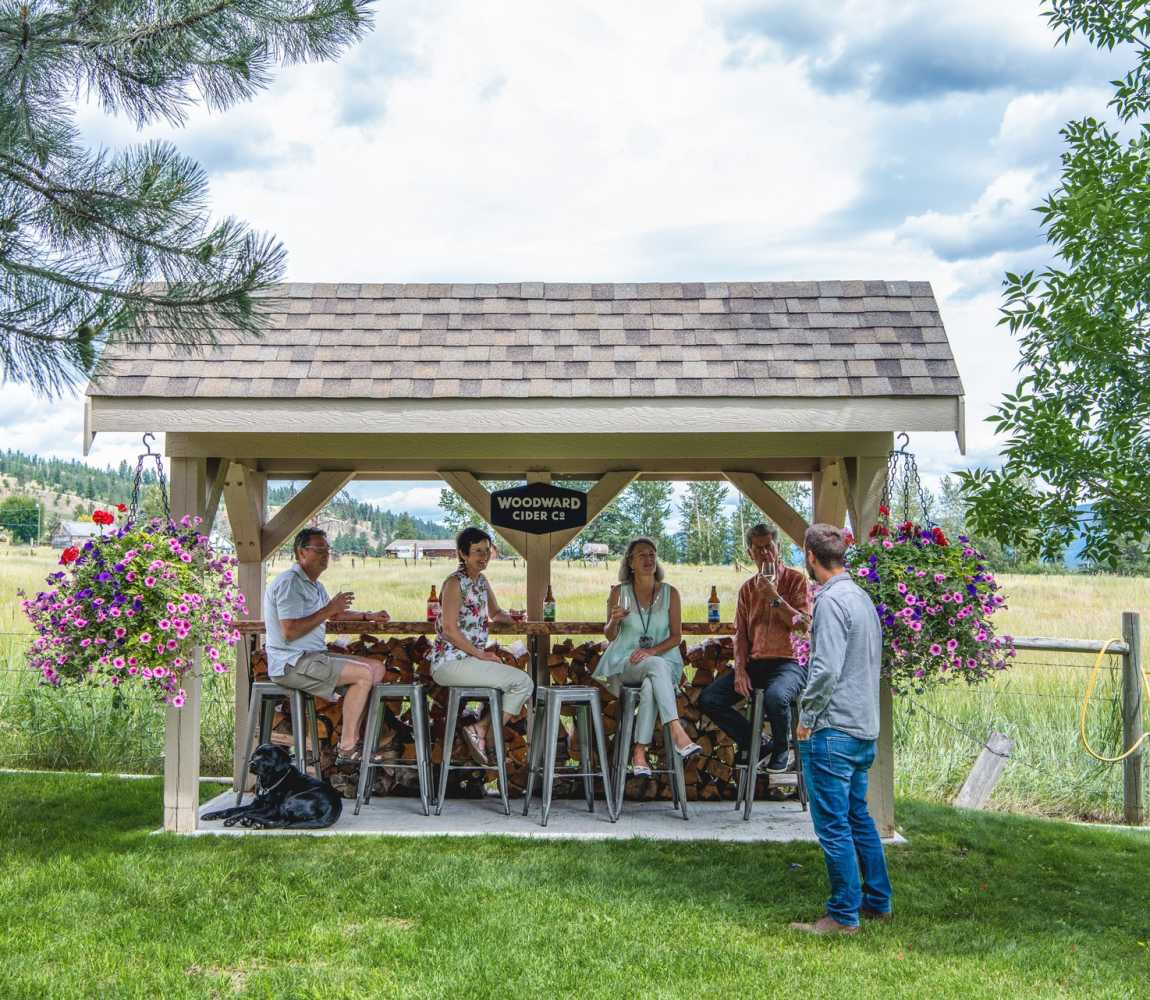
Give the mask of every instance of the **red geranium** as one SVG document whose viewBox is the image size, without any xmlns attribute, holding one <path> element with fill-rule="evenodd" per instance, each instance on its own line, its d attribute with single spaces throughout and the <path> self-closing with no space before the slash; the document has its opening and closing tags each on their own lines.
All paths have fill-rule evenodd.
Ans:
<svg viewBox="0 0 1150 1000">
<path fill-rule="evenodd" d="M 126 505 L 122 503 L 118 503 L 115 505 L 117 510 L 122 513 L 126 513 L 128 509 Z"/>
<path fill-rule="evenodd" d="M 80 555 L 78 547 L 72 546 L 64 549 L 61 554 L 59 561 L 61 565 L 67 565 L 75 561 Z"/>
<path fill-rule="evenodd" d="M 855 539 L 853 535 L 849 530 L 844 533 L 844 541 L 847 546 L 851 546 L 855 543 Z"/>
<path fill-rule="evenodd" d="M 890 515 L 890 509 L 885 505 L 880 505 L 879 510 L 879 514 L 885 517 Z"/>
<path fill-rule="evenodd" d="M 875 524 L 871 529 L 868 536 L 872 539 L 876 537 L 884 537 L 889 536 L 890 532 L 888 528 L 884 525 L 879 524 Z"/>
<path fill-rule="evenodd" d="M 105 526 L 114 523 L 114 516 L 109 512 L 102 510 L 95 510 L 92 515 L 92 521 L 97 524 Z"/>
<path fill-rule="evenodd" d="M 941 528 L 937 527 L 933 527 L 932 537 L 935 544 L 941 546 L 947 546 L 949 543 Z"/>
</svg>

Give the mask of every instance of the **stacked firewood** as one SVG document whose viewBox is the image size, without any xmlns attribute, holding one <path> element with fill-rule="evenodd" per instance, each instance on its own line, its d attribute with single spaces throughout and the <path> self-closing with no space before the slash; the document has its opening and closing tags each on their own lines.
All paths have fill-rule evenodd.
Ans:
<svg viewBox="0 0 1150 1000">
<path fill-rule="evenodd" d="M 686 670 L 678 696 L 679 715 L 688 733 L 704 750 L 684 764 L 688 801 L 734 801 L 739 774 L 735 769 L 736 746 L 697 706 L 704 687 L 731 667 L 734 646 L 730 637 L 713 638 L 691 648 L 682 647 Z M 385 663 L 386 683 L 408 683 L 418 677 L 432 693 L 431 715 L 434 764 L 441 761 L 448 691 L 432 683 L 428 662 L 430 644 L 425 636 L 377 638 L 365 635 L 345 646 L 330 644 L 330 650 L 375 658 Z M 604 643 L 588 642 L 576 645 L 569 639 L 552 647 L 547 663 L 552 684 L 589 685 Z M 356 772 L 334 767 L 334 750 L 342 728 L 342 703 L 317 700 L 322 770 L 342 794 L 355 797 Z M 378 749 L 401 764 L 414 764 L 415 757 L 407 703 L 388 701 Z M 528 753 L 525 718 L 520 718 L 504 728 L 510 794 L 521 797 L 526 785 Z M 384 767 L 375 772 L 374 794 L 418 795 L 415 770 Z M 651 778 L 626 778 L 625 798 L 637 801 L 672 799 L 670 775 L 658 774 Z M 448 792 L 450 796 L 481 797 L 493 773 L 478 770 L 452 771 Z M 560 761 L 578 759 L 580 752 L 574 718 L 564 719 L 557 756 Z M 619 702 L 602 687 L 604 725 L 613 762 Z M 452 762 L 467 762 L 469 749 L 461 732 L 462 726 L 477 719 L 478 706 L 467 708 L 457 727 Z M 273 727 L 273 741 L 290 746 L 292 729 L 288 703 L 279 705 Z M 519 642 L 508 648 L 495 647 L 504 663 L 529 671 L 529 653 Z M 788 775 L 773 777 L 770 790 L 762 777 L 758 793 L 781 798 L 793 793 Z M 581 779 L 556 780 L 554 796 L 583 796 Z M 266 663 L 261 652 L 252 659 L 257 680 L 266 675 Z M 659 732 L 649 752 L 656 768 L 662 767 Z"/>
</svg>

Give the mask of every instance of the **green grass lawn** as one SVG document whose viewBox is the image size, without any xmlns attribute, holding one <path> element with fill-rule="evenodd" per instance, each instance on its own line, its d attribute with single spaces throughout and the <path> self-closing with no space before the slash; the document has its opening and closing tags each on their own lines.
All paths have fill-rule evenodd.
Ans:
<svg viewBox="0 0 1150 1000">
<path fill-rule="evenodd" d="M 868 926 L 853 940 L 810 940 L 786 930 L 789 920 L 817 915 L 827 892 L 821 856 L 815 845 L 534 842 L 514 839 L 230 838 L 158 836 L 160 782 L 0 774 L 0 996 L 3 1000 L 94 997 L 450 998 L 957 997 L 1146 997 L 1150 966 L 1150 834 L 1089 829 L 1036 819 L 967 813 L 905 800 L 899 803 L 900 822 L 911 843 L 889 852 L 898 913 L 893 926 Z"/>
</svg>

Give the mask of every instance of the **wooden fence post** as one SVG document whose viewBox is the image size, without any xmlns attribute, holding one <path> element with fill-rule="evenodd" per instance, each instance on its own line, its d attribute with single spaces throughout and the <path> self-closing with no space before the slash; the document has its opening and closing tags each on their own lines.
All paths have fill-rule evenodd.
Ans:
<svg viewBox="0 0 1150 1000">
<path fill-rule="evenodd" d="M 1139 613 L 1125 611 L 1122 616 L 1123 636 L 1129 650 L 1123 658 L 1123 693 L 1122 704 L 1124 749 L 1132 746 L 1143 736 L 1142 699 L 1141 629 Z M 1146 754 L 1145 747 L 1132 754 L 1123 762 L 1124 774 L 1123 788 L 1125 822 L 1132 825 L 1140 825 L 1144 820 L 1143 789 L 1144 762 Z"/>
</svg>

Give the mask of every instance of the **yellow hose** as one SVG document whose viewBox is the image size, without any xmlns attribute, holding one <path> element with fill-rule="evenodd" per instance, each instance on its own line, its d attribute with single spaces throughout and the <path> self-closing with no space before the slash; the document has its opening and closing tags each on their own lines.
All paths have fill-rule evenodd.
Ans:
<svg viewBox="0 0 1150 1000">
<path fill-rule="evenodd" d="M 1099 754 L 1090 746 L 1086 733 L 1086 720 L 1088 707 L 1094 690 L 1102 663 L 1109 650 L 1110 644 L 1123 642 L 1123 639 L 1112 639 L 1107 641 L 1099 653 L 1092 670 L 1082 704 L 1080 714 L 1080 739 L 1087 752 L 1097 760 L 1107 763 L 1118 763 L 1134 754 L 1150 736 L 1150 732 L 1145 733 L 1129 748 L 1118 757 L 1109 757 Z M 1150 675 L 1141 670 L 1142 680 L 1150 698 Z"/>
</svg>

